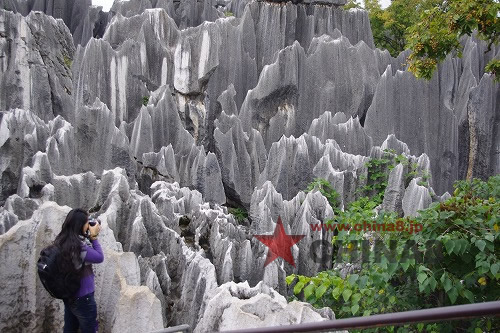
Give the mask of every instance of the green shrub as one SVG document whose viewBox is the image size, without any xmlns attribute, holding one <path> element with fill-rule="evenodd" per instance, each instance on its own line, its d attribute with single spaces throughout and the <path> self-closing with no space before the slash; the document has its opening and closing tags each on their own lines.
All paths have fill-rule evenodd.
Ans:
<svg viewBox="0 0 500 333">
<path fill-rule="evenodd" d="M 245 209 L 241 208 L 237 208 L 229 207 L 228 210 L 228 212 L 234 216 L 237 223 L 238 222 L 240 224 L 246 219 L 248 218 L 248 213 Z"/>
<path fill-rule="evenodd" d="M 374 251 L 370 252 L 366 261 L 361 264 L 361 269 L 343 279 L 336 270 L 323 271 L 312 277 L 293 275 L 287 277 L 287 284 L 295 283 L 294 294 L 317 307 L 330 306 L 339 318 L 394 312 L 460 304 L 492 301 L 500 299 L 500 265 L 498 251 L 500 244 L 500 176 L 496 175 L 486 182 L 476 179 L 471 182 L 460 181 L 456 183 L 453 196 L 445 202 L 432 204 L 430 208 L 420 211 L 419 217 L 400 219 L 403 223 L 420 223 L 423 227 L 422 232 L 410 234 L 406 231 L 396 232 L 377 232 L 376 237 L 386 242 L 393 240 L 395 260 L 390 260 L 387 253 L 380 254 L 380 260 L 376 260 Z M 372 209 L 378 204 L 373 199 L 362 198 L 353 203 L 337 218 L 337 222 L 350 224 L 374 220 L 378 223 L 396 222 L 396 215 L 382 212 L 375 216 Z M 499 320 L 483 319 L 447 323 L 408 325 L 401 329 L 414 332 L 446 332 L 491 330 L 492 325 L 499 325 Z M 342 256 L 344 260 L 349 261 L 349 251 L 355 243 L 364 239 L 363 233 L 339 231 L 332 241 L 343 241 L 348 250 Z M 408 253 L 407 244 L 413 244 L 424 254 L 420 261 Z M 430 253 L 438 253 L 441 247 L 441 260 L 431 260 Z M 394 331 L 393 327 L 384 330 Z"/>
<path fill-rule="evenodd" d="M 340 204 L 339 199 L 339 194 L 331 185 L 327 180 L 321 178 L 317 178 L 309 184 L 306 190 L 306 194 L 316 189 L 327 199 L 330 205 L 334 210 L 334 211 L 338 209 Z"/>
<path fill-rule="evenodd" d="M 64 63 L 67 68 L 71 69 L 72 64 L 73 60 L 69 57 L 66 55 L 64 55 L 63 58 Z"/>
</svg>

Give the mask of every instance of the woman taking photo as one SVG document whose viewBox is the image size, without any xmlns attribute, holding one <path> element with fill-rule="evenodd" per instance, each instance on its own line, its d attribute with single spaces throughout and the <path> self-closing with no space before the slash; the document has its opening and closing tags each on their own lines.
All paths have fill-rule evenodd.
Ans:
<svg viewBox="0 0 500 333">
<path fill-rule="evenodd" d="M 64 320 L 64 333 L 75 332 L 80 328 L 81 333 L 93 333 L 97 332 L 97 308 L 94 296 L 94 276 L 92 266 L 93 263 L 99 263 L 103 262 L 104 258 L 103 252 L 97 238 L 100 231 L 100 222 L 98 223 L 93 219 L 89 219 L 89 215 L 84 209 L 73 209 L 68 214 L 62 226 L 62 230 L 55 239 L 54 243 L 60 250 L 61 255 L 58 258 L 58 266 L 63 268 L 67 271 L 79 274 L 80 278 L 80 287 L 74 296 L 64 300 L 65 309 Z"/>
</svg>

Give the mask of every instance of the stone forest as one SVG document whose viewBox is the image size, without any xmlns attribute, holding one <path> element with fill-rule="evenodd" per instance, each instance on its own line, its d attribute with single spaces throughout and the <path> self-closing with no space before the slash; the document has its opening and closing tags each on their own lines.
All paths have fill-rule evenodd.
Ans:
<svg viewBox="0 0 500 333">
<path fill-rule="evenodd" d="M 36 272 L 40 251 L 54 240 L 71 208 L 83 208 L 102 222 L 100 239 L 105 262 L 94 266 L 99 332 L 149 332 L 185 323 L 196 333 L 293 324 L 500 299 L 499 274 L 500 176 L 500 88 L 494 74 L 484 70 L 487 63 L 500 57 L 500 47 L 473 34 L 460 36 L 461 52 L 447 54 L 429 80 L 414 77 L 407 64 L 411 49 L 394 55 L 376 45 L 368 10 L 346 7 L 347 0 L 268 1 L 264 0 L 116 0 L 108 12 L 86 0 L 0 0 L 0 332 L 63 332 L 65 304 L 45 291 Z M 397 246 L 396 261 L 353 257 L 351 251 L 366 241 L 369 247 L 391 239 L 416 243 L 421 251 L 429 239 L 443 245 L 439 260 L 402 260 L 404 243 Z M 262 241 L 281 230 L 287 235 L 301 235 L 287 248 L 288 258 Z M 469 324 L 480 332 L 493 332 L 499 321 L 480 319 L 446 329 L 460 333 Z M 409 326 L 407 332 L 445 332 L 445 326 Z M 364 230 L 341 230 L 358 223 Z M 411 224 L 415 232 L 398 226 Z M 381 230 L 378 224 L 397 226 Z"/>
</svg>

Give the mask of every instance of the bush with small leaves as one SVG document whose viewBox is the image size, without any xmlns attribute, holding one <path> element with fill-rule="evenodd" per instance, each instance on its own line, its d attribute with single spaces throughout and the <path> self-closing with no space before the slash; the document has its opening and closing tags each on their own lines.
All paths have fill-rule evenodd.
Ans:
<svg viewBox="0 0 500 333">
<path fill-rule="evenodd" d="M 405 228 L 391 232 L 378 231 L 368 237 L 371 245 L 374 238 L 386 244 L 377 250 L 376 243 L 373 251 L 363 255 L 362 268 L 343 278 L 336 270 L 323 271 L 312 277 L 293 275 L 288 276 L 286 280 L 289 285 L 294 284 L 293 292 L 297 297 L 318 307 L 330 306 L 340 318 L 354 316 L 403 311 L 460 304 L 494 301 L 500 299 L 500 266 L 498 249 L 500 245 L 500 175 L 491 177 L 487 182 L 475 179 L 471 182 L 459 181 L 455 183 L 455 190 L 451 198 L 421 211 L 418 217 L 399 219 L 394 214 L 382 212 L 375 214 L 374 208 L 378 204 L 369 198 L 363 198 L 352 203 L 336 218 L 336 222 L 352 225 L 364 220 L 385 223 L 421 224 L 424 229 L 417 233 L 410 232 Z M 400 329 L 405 332 L 426 332 L 493 331 L 500 326 L 498 319 L 481 318 L 476 320 L 429 324 L 407 325 Z M 359 244 L 367 240 L 367 235 L 357 232 L 340 231 L 332 240 L 337 244 L 341 241 L 345 250 L 340 253 L 341 260 L 352 260 L 353 250 L 359 248 Z M 339 253 L 334 253 L 334 259 L 339 260 Z M 395 327 L 383 330 L 395 331 Z"/>
</svg>

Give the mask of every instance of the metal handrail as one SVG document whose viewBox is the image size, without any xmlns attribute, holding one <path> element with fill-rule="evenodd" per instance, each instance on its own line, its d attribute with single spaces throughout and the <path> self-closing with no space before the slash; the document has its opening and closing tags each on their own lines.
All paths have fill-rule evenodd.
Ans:
<svg viewBox="0 0 500 333">
<path fill-rule="evenodd" d="M 433 322 L 449 320 L 455 320 L 487 316 L 500 316 L 500 301 L 488 302 L 426 309 L 359 317 L 299 324 L 257 328 L 222 331 L 225 333 L 271 333 L 284 332 L 288 333 L 295 332 L 314 332 L 329 331 L 333 329 L 360 329 L 416 323 L 427 322 Z"/>
</svg>

